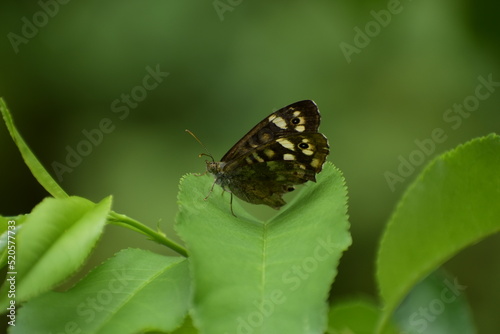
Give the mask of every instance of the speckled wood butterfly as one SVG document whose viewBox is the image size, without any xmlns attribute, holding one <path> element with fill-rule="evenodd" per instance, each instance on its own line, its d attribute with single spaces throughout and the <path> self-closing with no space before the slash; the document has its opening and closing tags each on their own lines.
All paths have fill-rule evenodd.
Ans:
<svg viewBox="0 0 500 334">
<path fill-rule="evenodd" d="M 324 135 L 318 132 L 320 121 L 320 113 L 315 103 L 310 100 L 305 100 L 294 103 L 276 111 L 257 124 L 223 156 L 220 162 L 213 161 L 207 161 L 207 171 L 215 176 L 214 184 L 218 184 L 226 191 L 231 192 L 231 213 L 232 211 L 232 194 L 245 201 L 254 204 L 265 204 L 277 210 L 287 203 L 281 198 L 285 193 L 295 190 L 294 185 L 302 184 L 308 181 L 316 181 L 315 177 L 321 170 L 329 151 L 328 141 Z"/>
</svg>

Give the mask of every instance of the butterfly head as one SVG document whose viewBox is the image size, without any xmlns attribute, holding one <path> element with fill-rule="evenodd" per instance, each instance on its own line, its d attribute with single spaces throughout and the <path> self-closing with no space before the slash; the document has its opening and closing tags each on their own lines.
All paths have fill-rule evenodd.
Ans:
<svg viewBox="0 0 500 334">
<path fill-rule="evenodd" d="M 218 177 L 224 171 L 222 171 L 225 164 L 224 162 L 216 162 L 212 155 L 210 154 L 205 153 L 201 153 L 200 155 L 199 153 L 199 157 L 206 156 L 210 158 L 212 160 L 205 160 L 207 172 L 212 174 Z"/>
<path fill-rule="evenodd" d="M 224 162 L 217 162 L 212 159 L 212 161 L 207 160 L 205 161 L 206 163 L 207 172 L 212 174 L 216 176 L 216 178 L 223 173 L 223 168 L 225 164 Z"/>
</svg>

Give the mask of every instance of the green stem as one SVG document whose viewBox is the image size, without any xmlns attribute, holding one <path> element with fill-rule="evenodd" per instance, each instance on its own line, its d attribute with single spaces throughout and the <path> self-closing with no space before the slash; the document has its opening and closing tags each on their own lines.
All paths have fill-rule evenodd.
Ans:
<svg viewBox="0 0 500 334">
<path fill-rule="evenodd" d="M 108 218 L 109 222 L 118 225 L 122 225 L 131 228 L 144 234 L 148 236 L 153 240 L 161 244 L 166 246 L 171 249 L 183 256 L 186 257 L 188 256 L 186 249 L 172 240 L 171 240 L 164 235 L 131 218 L 121 214 L 111 211 Z"/>
</svg>

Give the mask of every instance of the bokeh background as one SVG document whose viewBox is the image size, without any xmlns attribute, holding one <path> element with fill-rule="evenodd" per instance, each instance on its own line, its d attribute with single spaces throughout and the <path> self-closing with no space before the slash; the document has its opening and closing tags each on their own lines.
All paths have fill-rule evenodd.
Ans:
<svg viewBox="0 0 500 334">
<path fill-rule="evenodd" d="M 53 162 L 65 163 L 69 149 L 76 149 L 85 137 L 84 132 L 97 129 L 104 118 L 113 126 L 71 172 L 63 173 L 61 185 L 70 193 L 98 201 L 110 194 L 114 195 L 114 209 L 153 227 L 158 225 L 175 239 L 173 228 L 178 180 L 184 173 L 205 171 L 204 159 L 196 157 L 204 149 L 183 130 L 192 129 L 218 159 L 258 121 L 273 111 L 297 100 L 314 99 L 322 113 L 321 131 L 328 136 L 331 147 L 330 160 L 344 172 L 349 190 L 353 245 L 345 255 L 332 291 L 332 300 L 363 295 L 376 297 L 374 260 L 380 235 L 400 196 L 425 165 L 418 165 L 412 174 L 390 188 L 384 173 L 396 173 L 400 160 L 418 149 L 414 140 L 428 139 L 435 128 L 442 128 L 447 136 L 424 161 L 475 137 L 500 131 L 500 87 L 496 87 L 455 129 L 444 118 L 446 111 L 475 93 L 479 76 L 500 83 L 500 7 L 494 0 L 392 1 L 201 1 L 68 1 L 64 4 L 51 0 L 21 2 L 9 0 L 0 4 L 0 96 L 5 98 L 21 133 L 45 166 L 54 174 Z M 500 239 L 497 235 L 468 249 L 445 266 L 467 288 L 466 292 L 480 333 L 492 333 L 499 328 L 500 272 Z M 0 215 L 27 213 L 48 194 L 35 181 L 21 159 L 4 126 L 0 124 Z M 173 254 L 131 231 L 110 225 L 85 269 L 91 268 L 124 247 L 142 247 L 164 254 Z M 152 90 L 141 89 L 149 68 L 170 73 Z M 122 97 L 134 93 L 140 100 L 125 112 Z M 269 208 L 246 206 L 257 215 L 268 216 L 274 213 Z M 347 57 L 341 46 L 354 48 L 362 45 Z M 374 12 L 385 18 L 384 24 L 376 23 Z M 364 39 L 358 35 L 368 27 L 370 33 Z"/>
</svg>

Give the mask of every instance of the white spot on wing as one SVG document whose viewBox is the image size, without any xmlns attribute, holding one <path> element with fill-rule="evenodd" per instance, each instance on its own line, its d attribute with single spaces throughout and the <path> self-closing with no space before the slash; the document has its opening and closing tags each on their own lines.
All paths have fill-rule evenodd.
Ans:
<svg viewBox="0 0 500 334">
<path fill-rule="evenodd" d="M 272 122 L 277 126 L 282 129 L 287 129 L 287 125 L 285 120 L 281 117 L 277 117 L 278 116 L 272 115 L 276 117 L 274 118 L 273 118 Z"/>
<path fill-rule="evenodd" d="M 306 155 L 310 156 L 314 154 L 314 151 L 308 149 L 305 149 L 301 151 Z"/>
<path fill-rule="evenodd" d="M 295 149 L 295 145 L 291 142 L 288 140 L 283 138 L 279 138 L 278 140 L 277 138 L 277 142 L 283 146 L 284 147 L 290 150 L 294 151 Z"/>
<path fill-rule="evenodd" d="M 284 160 L 295 160 L 295 156 L 292 154 L 284 154 L 283 157 Z"/>
<path fill-rule="evenodd" d="M 295 128 L 296 131 L 300 132 L 304 132 L 305 130 L 305 126 L 303 125 L 297 125 Z"/>
<path fill-rule="evenodd" d="M 264 162 L 264 159 L 259 156 L 255 151 L 252 155 L 255 159 L 257 161 L 261 163 Z"/>
<path fill-rule="evenodd" d="M 317 168 L 320 167 L 320 160 L 316 158 L 314 160 L 313 158 L 310 164 L 313 168 Z"/>
<path fill-rule="evenodd" d="M 268 158 L 272 158 L 275 154 L 275 152 L 274 151 L 270 149 L 266 149 L 264 152 L 264 153 Z"/>
</svg>

